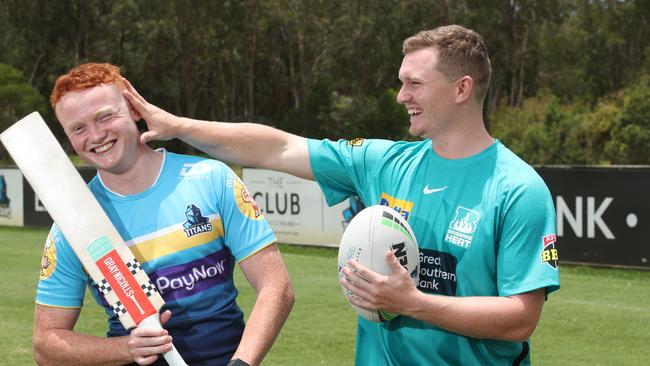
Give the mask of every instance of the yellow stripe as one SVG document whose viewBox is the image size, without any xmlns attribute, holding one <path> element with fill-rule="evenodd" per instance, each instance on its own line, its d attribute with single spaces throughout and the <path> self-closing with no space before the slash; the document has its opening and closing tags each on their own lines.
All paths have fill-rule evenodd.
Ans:
<svg viewBox="0 0 650 366">
<path fill-rule="evenodd" d="M 247 256 L 238 261 L 238 263 L 240 263 L 247 259 L 251 257 L 255 254 L 264 249 L 276 243 L 277 241 L 275 240 L 273 240 L 265 244 L 261 247 L 255 251 L 251 253 Z"/>
<path fill-rule="evenodd" d="M 47 304 L 36 301 L 35 302 L 35 303 L 41 306 L 52 308 L 71 309 L 79 309 L 82 307 L 80 306 L 60 306 Z"/>
<path fill-rule="evenodd" d="M 180 251 L 194 247 L 199 246 L 214 240 L 219 237 L 224 235 L 223 226 L 219 217 L 210 221 L 213 227 L 212 231 L 200 233 L 188 238 L 183 229 L 182 225 L 178 225 L 178 230 L 174 230 L 162 236 L 146 240 L 131 246 L 130 248 L 137 260 L 144 263 L 157 258 Z"/>
</svg>

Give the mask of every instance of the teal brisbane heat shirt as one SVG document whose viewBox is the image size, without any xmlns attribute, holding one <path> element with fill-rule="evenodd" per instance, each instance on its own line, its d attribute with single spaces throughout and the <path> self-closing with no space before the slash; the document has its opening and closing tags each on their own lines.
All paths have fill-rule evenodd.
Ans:
<svg viewBox="0 0 650 366">
<path fill-rule="evenodd" d="M 356 139 L 349 141 L 309 140 L 308 144 L 313 173 L 330 206 L 352 196 L 359 196 L 366 206 L 380 204 L 392 207 L 402 214 L 414 231 L 420 250 L 419 290 L 431 295 L 462 296 L 508 296 L 545 288 L 547 294 L 559 288 L 559 279 L 555 229 L 555 212 L 549 190 L 534 170 L 498 141 L 480 153 L 463 159 L 451 160 L 440 157 L 432 150 L 431 141 L 407 142 Z M 400 316 L 390 322 L 374 323 L 358 318 L 356 364 L 366 366 L 399 365 L 530 365 L 529 342 L 510 342 L 465 337 L 406 316 Z"/>
<path fill-rule="evenodd" d="M 165 326 L 172 336 L 176 347 L 189 365 L 225 365 L 237 349 L 244 327 L 244 317 L 236 302 L 237 291 L 233 282 L 234 265 L 273 243 L 276 239 L 265 219 L 241 181 L 230 168 L 219 161 L 164 152 L 164 159 L 160 173 L 155 183 L 143 192 L 126 196 L 117 194 L 107 189 L 97 175 L 89 184 L 90 189 L 152 281 L 172 312 L 172 318 Z M 108 317 L 108 337 L 128 334 L 104 299 L 99 294 L 97 286 L 84 270 L 69 244 L 55 225 L 48 236 L 36 298 L 38 304 L 55 307 L 78 308 L 82 306 L 86 285 L 99 305 L 103 306 Z"/>
</svg>

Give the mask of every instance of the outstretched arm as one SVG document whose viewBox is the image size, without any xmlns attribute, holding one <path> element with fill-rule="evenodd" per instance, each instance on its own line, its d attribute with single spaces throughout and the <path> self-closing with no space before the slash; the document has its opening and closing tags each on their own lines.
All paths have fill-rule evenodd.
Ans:
<svg viewBox="0 0 650 366">
<path fill-rule="evenodd" d="M 239 346 L 233 357 L 238 358 L 252 365 L 259 365 L 277 337 L 294 303 L 294 294 L 290 279 L 277 245 L 272 244 L 239 263 L 242 271 L 257 293 L 255 305 L 249 317 Z"/>
<path fill-rule="evenodd" d="M 254 167 L 282 171 L 306 179 L 314 180 L 311 167 L 306 139 L 268 126 L 250 123 L 232 123 L 203 121 L 175 116 L 147 102 L 133 87 L 128 81 L 124 79 L 127 88 L 124 92 L 125 97 L 131 105 L 146 122 L 149 130 L 141 135 L 142 144 L 153 140 L 168 140 L 174 138 L 178 138 L 209 154 L 217 159 L 247 167 Z"/>
<path fill-rule="evenodd" d="M 412 317 L 427 322 L 444 329 L 470 337 L 514 341 L 523 341 L 529 338 L 536 326 L 540 317 L 545 297 L 545 289 L 539 289 L 526 293 L 506 297 L 490 296 L 457 297 L 428 295 L 418 290 L 407 272 L 398 262 L 393 253 L 389 251 L 385 257 L 392 269 L 392 275 L 384 276 L 372 271 L 358 262 L 351 259 L 348 267 L 344 268 L 341 284 L 355 294 L 349 298 L 352 303 L 365 309 L 380 309 Z"/>
<path fill-rule="evenodd" d="M 136 328 L 130 336 L 107 338 L 92 336 L 72 331 L 80 313 L 80 308 L 62 308 L 50 307 L 37 304 L 35 310 L 35 318 L 33 340 L 34 359 L 38 365 L 98 365 L 111 366 L 137 362 L 141 365 L 147 365 L 152 363 L 158 358 L 157 354 L 169 351 L 171 347 L 171 337 L 163 330 Z M 166 312 L 160 317 L 163 323 L 170 318 L 171 313 Z"/>
</svg>

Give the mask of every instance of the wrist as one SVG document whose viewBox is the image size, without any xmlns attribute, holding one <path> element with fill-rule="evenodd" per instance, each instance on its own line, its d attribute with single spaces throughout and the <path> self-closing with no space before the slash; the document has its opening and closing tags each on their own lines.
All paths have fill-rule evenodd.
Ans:
<svg viewBox="0 0 650 366">
<path fill-rule="evenodd" d="M 227 365 L 228 366 L 250 366 L 249 364 L 242 360 L 238 358 L 233 358 L 235 359 L 231 359 Z"/>
<path fill-rule="evenodd" d="M 185 117 L 176 117 L 177 119 L 175 122 L 176 129 L 175 133 L 175 137 L 183 140 L 186 138 L 190 138 L 193 130 L 192 126 L 194 121 L 192 119 Z"/>
<path fill-rule="evenodd" d="M 401 314 L 417 319 L 421 319 L 422 313 L 427 312 L 427 308 L 426 304 L 429 299 L 427 297 L 432 295 L 428 295 L 416 289 L 412 294 L 405 297 L 409 300 L 404 302 L 405 306 L 402 310 Z"/>
</svg>

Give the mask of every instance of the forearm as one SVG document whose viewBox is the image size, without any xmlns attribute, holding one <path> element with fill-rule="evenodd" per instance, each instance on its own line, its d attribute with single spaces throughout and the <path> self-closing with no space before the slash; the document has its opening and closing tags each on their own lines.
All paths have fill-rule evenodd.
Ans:
<svg viewBox="0 0 650 366">
<path fill-rule="evenodd" d="M 294 294 L 290 282 L 287 281 L 285 285 L 280 287 L 264 289 L 258 293 L 257 299 L 253 309 L 249 317 L 239 346 L 233 358 L 239 358 L 252 365 L 259 365 L 272 346 L 289 314 L 294 302 Z"/>
<path fill-rule="evenodd" d="M 178 117 L 176 121 L 178 138 L 220 160 L 236 164 L 245 167 L 252 167 L 282 171 L 307 179 L 313 179 L 308 156 L 306 139 L 268 126 L 250 123 L 209 122 Z"/>
<path fill-rule="evenodd" d="M 314 179 L 311 167 L 306 139 L 268 126 L 249 123 L 230 123 L 202 121 L 175 116 L 147 102 L 133 87 L 127 80 L 123 78 L 126 88 L 123 93 L 124 97 L 128 100 L 137 118 L 142 118 L 146 121 L 149 131 L 144 132 L 140 138 L 141 144 L 153 140 L 168 140 L 174 138 L 178 138 L 222 161 L 233 163 L 246 167 L 263 168 L 285 172 L 306 179 Z"/>
<path fill-rule="evenodd" d="M 134 361 L 130 356 L 126 344 L 129 337 L 124 337 L 104 338 L 78 333 L 71 330 L 57 329 L 52 329 L 39 334 L 34 339 L 33 350 L 36 363 L 41 366 L 52 365 L 83 365 L 104 366 L 123 365 Z"/>
<path fill-rule="evenodd" d="M 428 295 L 418 291 L 418 294 L 403 314 L 431 323 L 441 328 L 473 338 L 494 339 L 512 341 L 522 341 L 528 339 L 534 330 L 539 319 L 543 302 L 543 289 L 528 294 L 524 294 L 513 297 L 460 297 Z"/>
</svg>

